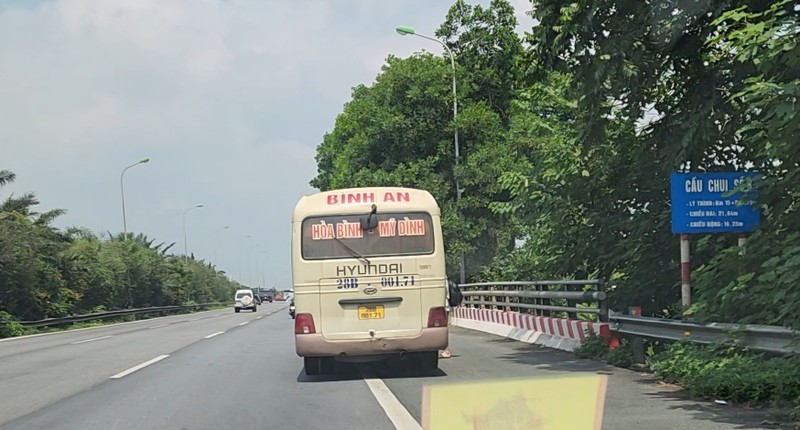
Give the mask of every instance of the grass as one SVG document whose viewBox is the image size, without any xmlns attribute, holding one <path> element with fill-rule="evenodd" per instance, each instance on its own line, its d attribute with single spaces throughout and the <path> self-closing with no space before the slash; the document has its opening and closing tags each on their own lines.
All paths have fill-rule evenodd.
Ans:
<svg viewBox="0 0 800 430">
<path fill-rule="evenodd" d="M 676 342 L 661 346 L 661 351 L 657 352 L 651 347 L 648 352 L 647 363 L 655 376 L 664 382 L 678 384 L 693 396 L 706 399 L 723 400 L 750 405 L 769 405 L 775 414 L 783 419 L 794 420 L 800 418 L 800 356 L 776 357 L 758 353 L 731 344 L 702 345 L 686 342 Z M 591 334 L 574 352 L 577 357 L 599 360 L 618 367 L 629 368 L 634 360 L 629 342 L 623 339 L 618 347 L 610 350 L 604 338 Z"/>
</svg>

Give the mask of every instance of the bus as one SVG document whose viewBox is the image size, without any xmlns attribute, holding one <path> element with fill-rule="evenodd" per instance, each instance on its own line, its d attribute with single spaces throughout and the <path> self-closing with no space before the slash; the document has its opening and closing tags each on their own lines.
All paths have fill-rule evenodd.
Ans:
<svg viewBox="0 0 800 430">
<path fill-rule="evenodd" d="M 296 314 L 294 323 L 296 354 L 303 358 L 306 374 L 313 375 L 333 372 L 335 361 L 356 362 L 378 361 L 394 357 L 412 360 L 422 369 L 433 370 L 438 367 L 439 351 L 448 346 L 447 285 L 440 208 L 431 194 L 423 190 L 399 187 L 345 188 L 301 197 L 294 210 L 292 221 L 292 272 Z"/>
</svg>

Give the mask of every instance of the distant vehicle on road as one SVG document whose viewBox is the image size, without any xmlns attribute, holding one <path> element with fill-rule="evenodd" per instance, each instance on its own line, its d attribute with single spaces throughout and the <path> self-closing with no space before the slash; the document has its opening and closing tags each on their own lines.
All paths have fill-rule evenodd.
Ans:
<svg viewBox="0 0 800 430">
<path fill-rule="evenodd" d="M 286 300 L 283 293 L 281 292 L 279 292 L 274 295 L 274 300 L 277 301 L 284 301 Z"/>
<path fill-rule="evenodd" d="M 274 299 L 273 291 L 270 289 L 264 288 L 260 288 L 258 294 L 261 299 L 262 302 L 268 302 L 272 303 Z"/>
<path fill-rule="evenodd" d="M 247 289 L 237 290 L 235 294 L 234 310 L 237 313 L 244 309 L 249 309 L 256 313 L 257 307 L 256 299 L 252 291 L 252 290 Z"/>
</svg>

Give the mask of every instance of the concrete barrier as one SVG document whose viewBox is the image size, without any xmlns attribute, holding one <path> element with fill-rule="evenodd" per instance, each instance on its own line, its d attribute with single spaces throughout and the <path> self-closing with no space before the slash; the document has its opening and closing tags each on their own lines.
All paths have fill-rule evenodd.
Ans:
<svg viewBox="0 0 800 430">
<path fill-rule="evenodd" d="M 468 329 L 485 332 L 520 341 L 566 351 L 572 351 L 585 339 L 588 333 L 595 333 L 608 339 L 611 337 L 609 323 L 600 323 L 571 319 L 545 317 L 495 309 L 485 309 L 460 307 L 456 309 L 453 321 L 453 325 Z"/>
</svg>

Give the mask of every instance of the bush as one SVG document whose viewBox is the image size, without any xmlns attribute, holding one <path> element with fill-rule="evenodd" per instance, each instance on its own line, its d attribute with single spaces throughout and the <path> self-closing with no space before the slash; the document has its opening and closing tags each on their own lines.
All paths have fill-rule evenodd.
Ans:
<svg viewBox="0 0 800 430">
<path fill-rule="evenodd" d="M 631 345 L 629 341 L 625 339 L 622 339 L 617 347 L 608 351 L 605 357 L 605 361 L 609 364 L 616 367 L 629 368 L 633 363 L 633 354 Z"/>
<path fill-rule="evenodd" d="M 577 357 L 602 361 L 614 366 L 627 368 L 632 365 L 633 357 L 631 345 L 627 340 L 623 339 L 616 348 L 610 349 L 607 341 L 602 337 L 591 332 L 582 343 L 573 352 Z"/>
<path fill-rule="evenodd" d="M 795 356 L 785 357 L 769 357 L 733 346 L 725 345 L 704 346 L 683 342 L 679 342 L 671 345 L 662 353 L 654 358 L 651 366 L 656 375 L 663 380 L 680 384 L 690 393 L 696 396 L 747 403 L 773 402 L 777 404 L 789 402 L 800 412 L 800 358 Z"/>
<path fill-rule="evenodd" d="M 650 367 L 658 378 L 666 382 L 679 384 L 693 396 L 752 404 L 768 402 L 782 408 L 788 407 L 793 410 L 789 415 L 793 418 L 800 416 L 800 356 L 771 357 L 728 344 L 702 345 L 686 342 L 676 342 L 668 345 L 659 353 L 650 357 Z M 632 365 L 632 350 L 629 342 L 623 338 L 617 348 L 610 349 L 605 339 L 592 333 L 573 352 L 577 357 L 602 361 L 614 366 L 626 368 Z"/>
<path fill-rule="evenodd" d="M 18 336 L 25 334 L 25 330 L 23 326 L 18 323 L 10 314 L 4 311 L 0 311 L 0 338 Z"/>
<path fill-rule="evenodd" d="M 581 358 L 599 360 L 605 360 L 606 357 L 609 351 L 609 346 L 604 338 L 594 333 L 590 333 L 581 344 L 580 346 L 573 350 L 573 352 L 577 357 Z"/>
</svg>

